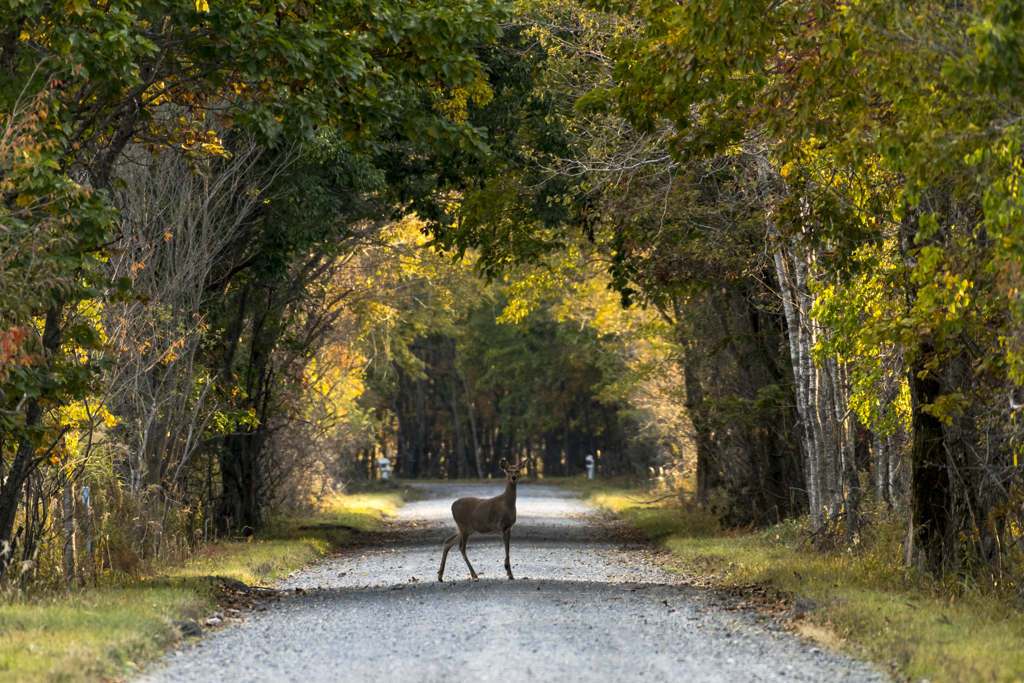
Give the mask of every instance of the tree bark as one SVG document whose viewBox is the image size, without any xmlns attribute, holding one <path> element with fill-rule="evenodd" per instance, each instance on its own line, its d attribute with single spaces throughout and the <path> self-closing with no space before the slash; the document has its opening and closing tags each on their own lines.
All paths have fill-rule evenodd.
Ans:
<svg viewBox="0 0 1024 683">
<path fill-rule="evenodd" d="M 75 529 L 76 525 L 75 516 L 74 483 L 70 475 L 66 475 L 63 487 L 62 496 L 63 529 L 64 533 L 63 558 L 63 570 L 66 583 L 77 578 L 77 553 Z"/>
<path fill-rule="evenodd" d="M 697 481 L 696 486 L 697 502 L 699 506 L 705 506 L 710 502 L 710 493 L 722 484 L 710 428 L 707 423 L 707 411 L 704 402 L 704 393 L 696 371 L 690 362 L 684 361 L 683 373 L 684 377 L 685 405 L 694 433 L 694 443 L 696 454 L 696 471 Z"/>
<path fill-rule="evenodd" d="M 218 507 L 218 525 L 221 531 L 229 534 L 233 532 L 251 536 L 260 528 L 262 521 L 259 461 L 259 454 L 263 446 L 264 429 L 258 425 L 248 433 L 234 434 L 227 437 L 219 457 L 222 482 L 222 492 Z"/>
<path fill-rule="evenodd" d="M 904 559 L 909 566 L 920 561 L 924 568 L 938 575 L 942 573 L 943 561 L 950 549 L 946 545 L 947 528 L 950 524 L 949 511 L 952 502 L 949 497 L 950 482 L 946 462 L 942 424 L 938 418 L 922 410 L 923 406 L 932 404 L 940 397 L 941 385 L 937 378 L 927 373 L 922 358 L 932 351 L 930 345 L 922 344 L 922 352 L 909 368 L 913 417 L 913 440 L 911 450 L 911 497 L 908 548 L 908 556 Z"/>
<path fill-rule="evenodd" d="M 882 439 L 876 430 L 872 435 L 872 463 L 875 495 L 876 503 L 886 502 L 891 508 L 891 501 L 888 496 L 888 459 Z"/>
<path fill-rule="evenodd" d="M 36 454 L 36 445 L 27 434 L 19 442 L 11 467 L 5 479 L 0 482 L 0 582 L 5 578 L 8 567 L 14 556 L 13 534 L 19 499 L 24 486 L 39 464 Z M 44 361 L 48 366 L 52 364 L 53 359 L 59 348 L 62 336 L 63 300 L 58 300 L 57 304 L 46 312 L 42 342 Z M 28 433 L 40 426 L 43 414 L 42 406 L 34 399 L 27 402 L 23 429 Z"/>
<path fill-rule="evenodd" d="M 477 436 L 477 431 L 472 398 L 469 389 L 465 371 L 459 371 L 461 378 L 465 393 L 470 424 L 473 447 L 474 459 L 479 480 L 484 478 L 483 468 L 481 460 L 480 448 Z"/>
<path fill-rule="evenodd" d="M 456 471 L 459 478 L 467 475 L 468 465 L 465 450 L 466 450 L 457 403 L 458 402 L 457 383 L 456 358 L 454 342 L 451 338 L 446 338 L 446 343 L 449 349 L 450 363 L 450 389 L 451 405 L 455 442 Z"/>
</svg>

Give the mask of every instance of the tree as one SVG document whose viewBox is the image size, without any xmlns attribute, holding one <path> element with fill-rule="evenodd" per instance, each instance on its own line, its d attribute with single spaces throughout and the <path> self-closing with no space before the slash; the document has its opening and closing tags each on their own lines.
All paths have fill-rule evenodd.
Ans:
<svg viewBox="0 0 1024 683">
<path fill-rule="evenodd" d="M 763 521 L 796 512 L 802 500 L 803 470 L 789 436 L 769 426 L 791 424 L 787 366 L 773 357 L 780 345 L 772 337 L 785 323 L 771 290 L 775 278 L 763 261 L 758 230 L 763 233 L 764 213 L 749 205 L 752 198 L 760 200 L 753 158 L 681 162 L 670 154 L 671 127 L 663 124 L 644 131 L 608 108 L 576 106 L 599 94 L 614 73 L 614 42 L 640 33 L 638 18 L 591 11 L 575 3 L 522 3 L 507 43 L 498 48 L 504 68 L 494 83 L 496 99 L 472 114 L 487 123 L 491 146 L 509 151 L 482 164 L 481 172 L 459 188 L 464 196 L 455 225 L 432 225 L 436 238 L 455 249 L 475 249 L 479 268 L 493 278 L 522 263 L 551 269 L 552 254 L 577 249 L 604 265 L 623 302 L 657 309 L 680 348 L 678 378 L 687 385 L 674 398 L 690 416 L 696 452 L 700 501 L 707 502 L 713 489 L 729 489 L 736 500 L 756 489 L 764 500 L 752 514 Z M 731 417 L 752 412 L 735 409 L 741 404 L 754 409 L 769 427 L 751 425 L 738 443 L 712 442 L 711 433 L 729 434 L 713 425 L 712 413 Z M 770 486 L 761 486 L 762 474 L 781 462 L 787 465 L 769 474 Z M 775 435 L 762 443 L 748 437 L 759 431 Z M 722 382 L 723 371 L 737 380 L 732 386 Z M 707 324 L 708 315 L 724 324 Z"/>
<path fill-rule="evenodd" d="M 757 147 L 765 151 L 764 206 L 777 259 L 780 284 L 790 281 L 791 347 L 800 351 L 793 368 L 813 401 L 801 400 L 804 424 L 821 398 L 809 390 L 832 363 L 820 355 L 827 348 L 844 352 L 815 321 L 816 291 L 843 286 L 880 264 L 897 264 L 882 280 L 894 284 L 887 314 L 859 318 L 864 345 L 902 348 L 908 369 L 913 437 L 911 452 L 912 515 L 906 558 L 936 573 L 959 569 L 964 552 L 996 568 L 1001 525 L 990 514 L 1010 490 L 1015 434 L 980 428 L 994 413 L 969 407 L 1006 405 L 1013 390 L 1003 377 L 1017 359 L 996 337 L 1018 339 L 1019 319 L 1012 315 L 1019 293 L 1007 284 L 1021 277 L 1016 231 L 1007 229 L 1016 210 L 1003 179 L 1017 177 L 1007 164 L 1018 148 L 1017 129 L 1003 103 L 1020 89 L 1015 37 L 1021 13 L 1004 1 L 968 4 L 863 2 L 840 8 L 821 3 L 722 2 L 645 3 L 643 35 L 619 43 L 616 88 L 591 97 L 591 105 L 606 105 L 611 97 L 641 130 L 651 130 L 666 116 L 679 130 L 671 145 L 680 158 L 705 157 Z M 818 350 L 817 369 L 802 372 L 811 346 Z M 830 298 L 828 315 L 836 316 L 835 300 Z M 809 343 L 796 337 L 809 332 Z"/>
<path fill-rule="evenodd" d="M 59 422 L 43 423 L 44 406 L 71 402 L 89 393 L 99 367 L 96 363 L 78 364 L 73 356 L 76 349 L 97 350 L 101 339 L 92 325 L 78 317 L 63 321 L 59 312 L 66 306 L 77 307 L 81 301 L 97 295 L 96 251 L 111 225 L 110 210 L 96 193 L 59 172 L 62 138 L 51 127 L 58 108 L 58 93 L 50 82 L 32 98 L 19 98 L 0 121 L 0 265 L 0 303 L 3 313 L 0 323 L 0 401 L 3 405 L 0 420 L 0 579 L 14 555 L 17 538 L 12 534 L 19 498 L 31 475 L 44 463 L 54 463 L 63 432 Z"/>
<path fill-rule="evenodd" d="M 103 208 L 102 193 L 111 189 L 116 165 L 129 145 L 141 144 L 156 152 L 176 149 L 201 171 L 204 159 L 223 154 L 226 148 L 207 120 L 251 130 L 265 143 L 312 141 L 319 126 L 331 125 L 356 148 L 368 147 L 381 129 L 399 119 L 407 137 L 427 137 L 445 146 L 476 145 L 474 132 L 435 109 L 418 107 L 412 93 L 433 92 L 440 101 L 458 91 L 485 92 L 480 66 L 470 48 L 497 37 L 501 7 L 487 0 L 480 3 L 412 1 L 399 4 L 335 2 L 270 7 L 244 0 L 212 4 L 187 0 L 142 6 L 119 2 L 103 6 L 41 2 L 18 3 L 3 11 L 0 65 L 6 75 L 0 96 L 5 110 L 15 111 L 18 93 L 52 86 L 45 119 L 38 119 L 38 145 L 45 143 L 46 162 L 36 167 L 37 186 L 18 185 L 17 168 L 4 173 L 6 206 L 35 203 L 31 196 L 62 196 L 70 174 L 79 179 L 98 208 Z M 113 240 L 114 224 L 95 210 L 93 216 L 70 222 L 61 235 L 65 245 L 52 263 L 64 278 L 80 282 L 83 269 L 96 276 L 98 251 Z M 53 363 L 62 348 L 86 330 L 67 326 L 68 308 L 80 298 L 101 296 L 101 289 L 63 291 L 58 288 L 47 292 L 41 308 L 29 312 L 46 320 L 40 339 L 46 363 Z M 34 442 L 26 437 L 19 443 L 0 495 L 0 542 L 10 543 L 20 485 L 37 464 Z M 37 430 L 44 416 L 36 389 L 5 386 L 12 404 L 25 409 L 21 420 L 28 434 Z M 39 368 L 39 382 L 55 385 L 53 367 Z M 42 187 L 47 176 L 55 190 Z"/>
</svg>

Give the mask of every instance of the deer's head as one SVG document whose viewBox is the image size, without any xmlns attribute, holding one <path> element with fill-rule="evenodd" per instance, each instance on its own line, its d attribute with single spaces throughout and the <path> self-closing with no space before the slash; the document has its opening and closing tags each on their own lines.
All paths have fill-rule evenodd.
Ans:
<svg viewBox="0 0 1024 683">
<path fill-rule="evenodd" d="M 521 470 L 525 469 L 525 465 L 521 461 L 515 465 L 509 465 L 506 459 L 502 458 L 499 465 L 506 475 L 506 478 L 509 483 L 516 483 L 520 475 Z"/>
</svg>

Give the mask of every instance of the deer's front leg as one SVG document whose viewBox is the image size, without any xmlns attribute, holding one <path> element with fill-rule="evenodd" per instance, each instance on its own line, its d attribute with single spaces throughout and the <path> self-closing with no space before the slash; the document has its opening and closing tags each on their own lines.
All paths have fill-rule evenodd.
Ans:
<svg viewBox="0 0 1024 683">
<path fill-rule="evenodd" d="M 447 555 L 451 547 L 456 541 L 461 540 L 461 533 L 457 533 L 445 540 L 443 548 L 442 558 L 438 574 L 438 581 L 443 581 L 443 575 L 445 567 Z"/>
<path fill-rule="evenodd" d="M 508 580 L 515 580 L 511 570 L 509 551 L 510 536 L 511 528 L 507 528 L 502 533 L 505 549 L 505 561 L 504 565 L 507 573 Z"/>
<path fill-rule="evenodd" d="M 471 574 L 472 580 L 477 581 L 478 577 L 470 562 L 466 553 L 466 546 L 469 534 L 465 532 L 461 532 L 460 537 L 460 550 L 467 566 L 469 569 Z"/>
</svg>

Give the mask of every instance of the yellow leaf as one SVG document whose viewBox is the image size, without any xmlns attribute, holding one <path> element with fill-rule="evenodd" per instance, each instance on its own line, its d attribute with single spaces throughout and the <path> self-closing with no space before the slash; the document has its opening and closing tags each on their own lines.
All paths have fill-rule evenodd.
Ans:
<svg viewBox="0 0 1024 683">
<path fill-rule="evenodd" d="M 209 13 L 209 5 L 207 0 L 196 0 L 196 9 L 198 12 Z"/>
</svg>

